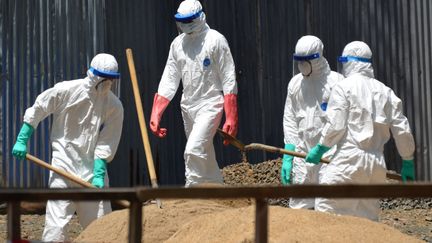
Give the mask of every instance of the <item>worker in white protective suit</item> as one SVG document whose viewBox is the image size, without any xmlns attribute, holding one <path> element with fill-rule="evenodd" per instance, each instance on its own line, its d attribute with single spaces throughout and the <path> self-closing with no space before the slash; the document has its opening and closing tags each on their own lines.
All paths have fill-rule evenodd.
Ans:
<svg viewBox="0 0 432 243">
<path fill-rule="evenodd" d="M 404 181 L 414 180 L 414 154 L 415 146 L 414 141 L 407 118 L 403 114 L 401 101 L 390 88 L 374 78 L 373 68 L 371 63 L 372 53 L 368 45 L 359 41 L 355 41 L 348 44 L 344 49 L 339 61 L 343 64 L 342 73 L 346 78 L 333 88 L 328 105 L 327 111 L 328 121 L 325 126 L 318 144 L 307 154 L 306 161 L 313 163 L 317 163 L 324 152 L 337 144 L 337 149 L 331 163 L 325 167 L 323 175 L 320 180 L 320 184 L 368 183 L 377 184 L 386 182 L 386 166 L 383 153 L 384 145 L 389 139 L 391 131 L 395 140 L 397 148 L 403 160 L 401 175 Z M 315 210 L 340 214 L 345 214 L 368 218 L 377 221 L 379 216 L 379 199 L 339 199 L 317 198 Z"/>
<path fill-rule="evenodd" d="M 322 129 L 326 121 L 325 115 L 327 104 L 332 87 L 339 81 L 343 79 L 342 75 L 336 72 L 330 70 L 329 64 L 323 54 L 324 47 L 322 41 L 314 36 L 308 35 L 300 38 L 297 43 L 293 57 L 293 72 L 294 76 L 289 83 L 284 111 L 283 122 L 284 137 L 285 149 L 305 153 L 317 143 L 320 137 Z M 281 172 L 281 181 L 283 185 L 292 184 L 317 184 L 319 181 L 319 176 L 321 164 L 316 165 L 305 162 L 302 158 L 294 157 L 290 155 L 284 155 L 283 158 Z M 315 206 L 315 198 L 290 198 L 290 208 L 302 208 L 313 209 Z M 331 156 L 332 152 L 331 150 L 325 156 Z"/>
<path fill-rule="evenodd" d="M 213 144 L 213 138 L 220 123 L 225 109 L 225 122 L 222 129 L 231 135 L 236 136 L 238 123 L 237 106 L 237 87 L 234 62 L 227 41 L 223 35 L 209 27 L 206 23 L 206 16 L 199 1 L 193 0 L 186 0 L 181 3 L 175 16 L 176 23 L 182 33 L 175 38 L 171 44 L 167 61 L 159 86 L 158 91 L 155 95 L 150 122 L 151 131 L 160 138 L 165 137 L 168 131 L 164 128 L 160 128 L 160 121 L 164 111 L 175 94 L 179 85 L 180 80 L 182 80 L 183 90 L 181 101 L 181 109 L 187 141 L 184 153 L 186 186 L 191 186 L 203 183 L 222 183 L 223 179 L 216 160 Z"/>
<path fill-rule="evenodd" d="M 112 160 L 117 150 L 121 134 L 123 119 L 123 107 L 120 101 L 110 90 L 113 81 L 119 79 L 117 60 L 111 55 L 103 53 L 95 56 L 91 62 L 91 66 L 85 78 L 69 81 L 59 82 L 53 87 L 45 91 L 38 96 L 33 106 L 27 109 L 24 116 L 24 124 L 18 136 L 17 141 L 13 148 L 13 155 L 19 158 L 25 158 L 27 151 L 26 144 L 33 131 L 43 119 L 53 113 L 51 133 L 52 151 L 52 166 L 63 170 L 86 181 L 91 181 L 94 186 L 101 188 L 108 185 L 108 176 L 106 176 L 106 164 Z M 66 241 L 65 228 L 76 211 L 80 222 L 84 228 L 97 218 L 111 212 L 110 203 L 103 201 L 75 202 L 67 200 L 51 200 L 47 202 L 45 227 L 42 238 L 43 241 Z M 50 171 L 49 188 L 63 188 L 80 187 L 77 185 Z"/>
</svg>

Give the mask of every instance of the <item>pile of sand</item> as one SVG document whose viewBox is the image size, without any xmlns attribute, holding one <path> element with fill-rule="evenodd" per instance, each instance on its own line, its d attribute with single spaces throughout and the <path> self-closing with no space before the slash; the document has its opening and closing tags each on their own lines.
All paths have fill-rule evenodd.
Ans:
<svg viewBox="0 0 432 243">
<path fill-rule="evenodd" d="M 219 200 L 169 200 L 163 201 L 163 209 L 159 209 L 154 205 L 143 206 L 143 242 L 252 242 L 254 238 L 254 206 L 250 204 L 248 200 L 225 201 Z M 348 216 L 338 216 L 307 210 L 297 210 L 276 206 L 269 206 L 269 242 L 399 242 L 422 242 L 414 238 L 406 235 L 391 227 L 365 219 Z M 116 211 L 93 222 L 76 238 L 75 242 L 126 242 L 128 230 L 128 210 Z"/>
</svg>

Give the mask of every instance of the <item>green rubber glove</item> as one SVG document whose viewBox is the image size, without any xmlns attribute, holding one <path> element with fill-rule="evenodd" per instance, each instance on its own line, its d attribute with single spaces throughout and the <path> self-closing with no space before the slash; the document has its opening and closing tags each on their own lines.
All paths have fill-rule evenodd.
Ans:
<svg viewBox="0 0 432 243">
<path fill-rule="evenodd" d="M 95 159 L 94 164 L 93 176 L 92 185 L 93 185 L 98 188 L 103 188 L 104 186 L 104 179 L 106 171 L 106 164 L 107 164 L 106 160 L 97 158 L 99 159 Z"/>
<path fill-rule="evenodd" d="M 281 176 L 281 181 L 283 185 L 291 184 L 291 177 L 292 165 L 294 156 L 289 155 L 284 153 L 282 161 Z M 295 145 L 291 144 L 285 144 L 285 150 L 295 151 Z"/>
<path fill-rule="evenodd" d="M 17 137 L 17 139 L 12 151 L 13 156 L 19 159 L 23 159 L 26 157 L 27 149 L 27 142 L 28 140 L 31 136 L 34 130 L 34 129 L 30 124 L 26 123 L 24 123 Z"/>
<path fill-rule="evenodd" d="M 402 166 L 401 173 L 402 179 L 404 183 L 408 181 L 408 180 L 413 181 L 415 180 L 415 171 L 414 160 L 412 159 L 410 160 L 402 160 Z"/>
<path fill-rule="evenodd" d="M 311 149 L 307 155 L 305 159 L 306 161 L 310 163 L 317 164 L 319 163 L 324 153 L 331 149 L 330 148 L 318 143 L 318 144 Z"/>
</svg>

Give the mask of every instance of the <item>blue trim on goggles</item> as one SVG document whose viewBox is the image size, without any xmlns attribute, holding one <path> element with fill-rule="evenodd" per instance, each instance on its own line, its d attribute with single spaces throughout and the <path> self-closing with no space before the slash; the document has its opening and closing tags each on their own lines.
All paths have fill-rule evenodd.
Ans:
<svg viewBox="0 0 432 243">
<path fill-rule="evenodd" d="M 311 55 L 305 56 L 295 55 L 294 53 L 293 58 L 296 61 L 306 61 L 316 59 L 320 57 L 319 53 L 316 53 Z"/>
<path fill-rule="evenodd" d="M 356 61 L 368 63 L 371 63 L 372 60 L 368 58 L 365 58 L 353 56 L 342 56 L 338 57 L 338 62 L 344 63 L 350 61 Z"/>
<path fill-rule="evenodd" d="M 196 13 L 192 14 L 186 14 L 184 15 L 180 13 L 176 13 L 174 16 L 175 20 L 178 22 L 187 23 L 191 23 L 192 21 L 200 16 L 202 12 L 202 10 L 201 10 Z"/>
<path fill-rule="evenodd" d="M 102 71 L 96 70 L 96 69 L 92 67 L 91 66 L 89 70 L 94 74 L 94 75 L 106 78 L 112 79 L 116 79 L 120 78 L 120 73 L 116 72 Z"/>
</svg>

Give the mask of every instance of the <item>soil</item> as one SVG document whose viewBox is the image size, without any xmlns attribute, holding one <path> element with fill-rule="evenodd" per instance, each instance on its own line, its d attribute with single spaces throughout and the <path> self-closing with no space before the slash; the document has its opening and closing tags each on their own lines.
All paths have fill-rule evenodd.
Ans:
<svg viewBox="0 0 432 243">
<path fill-rule="evenodd" d="M 287 242 L 287 238 L 295 242 L 400 242 L 414 242 L 421 241 L 432 242 L 432 199 L 382 199 L 381 204 L 382 210 L 380 223 L 348 216 L 336 216 L 318 212 L 305 210 L 294 210 L 286 208 L 289 200 L 283 199 L 271 199 L 269 211 L 269 242 Z M 249 242 L 253 241 L 253 202 L 249 200 L 171 200 L 163 202 L 164 209 L 158 209 L 155 204 L 145 205 L 143 213 L 143 241 L 148 242 Z M 127 224 L 128 210 L 118 210 L 94 222 L 85 231 L 81 228 L 75 216 L 71 222 L 68 234 L 71 240 L 79 242 L 125 242 L 127 238 Z M 281 159 L 251 165 L 243 162 L 223 168 L 225 184 L 230 185 L 249 185 L 260 184 L 279 185 L 279 171 Z M 22 239 L 39 240 L 43 231 L 44 219 L 43 209 L 38 211 L 29 206 L 21 205 L 30 209 L 21 216 L 21 224 Z M 6 216 L 4 212 L 0 216 L 0 242 L 4 242 L 6 238 Z"/>
</svg>

